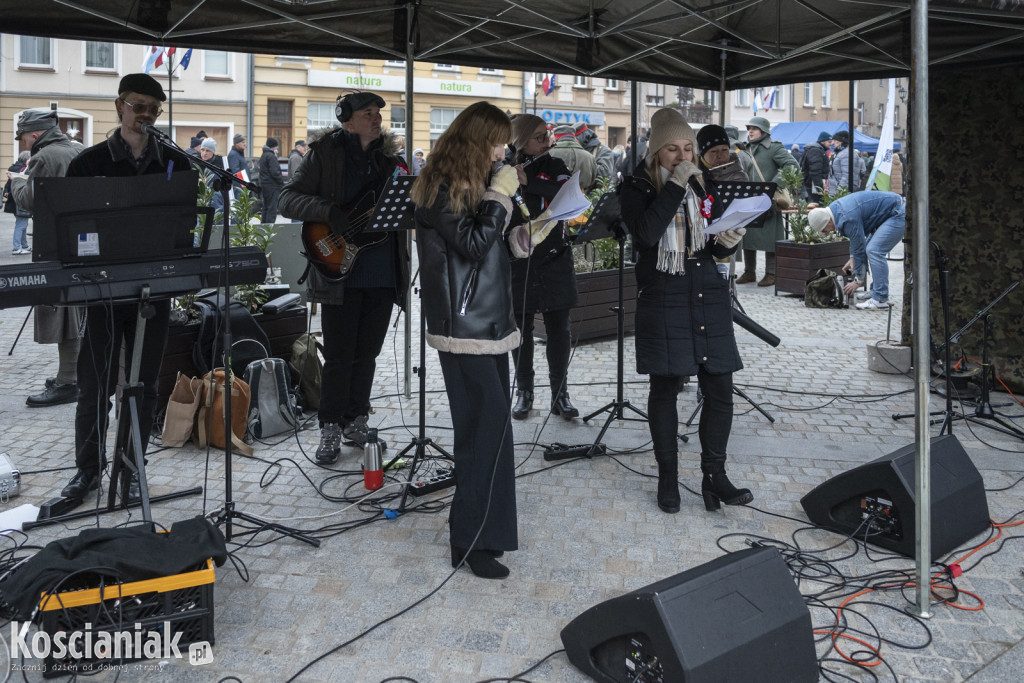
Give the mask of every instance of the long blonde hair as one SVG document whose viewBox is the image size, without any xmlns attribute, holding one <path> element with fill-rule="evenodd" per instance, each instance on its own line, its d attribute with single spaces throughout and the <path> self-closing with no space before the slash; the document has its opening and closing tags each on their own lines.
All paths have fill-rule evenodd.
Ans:
<svg viewBox="0 0 1024 683">
<path fill-rule="evenodd" d="M 493 147 L 508 143 L 511 133 L 511 122 L 504 112 L 492 104 L 483 101 L 472 104 L 460 113 L 437 141 L 411 191 L 411 198 L 416 205 L 426 207 L 433 206 L 440 186 L 447 182 L 451 209 L 458 213 L 467 213 L 474 210 L 481 201 L 491 169 Z"/>
</svg>

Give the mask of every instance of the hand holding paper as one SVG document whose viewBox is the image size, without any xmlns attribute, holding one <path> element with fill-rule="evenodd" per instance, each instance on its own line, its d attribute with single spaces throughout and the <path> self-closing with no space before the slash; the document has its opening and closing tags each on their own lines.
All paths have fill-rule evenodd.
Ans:
<svg viewBox="0 0 1024 683">
<path fill-rule="evenodd" d="M 550 233 L 553 228 L 558 224 L 558 220 L 552 219 L 550 210 L 546 210 L 536 218 L 523 225 L 515 227 L 509 240 L 512 247 L 513 255 L 519 258 L 525 258 L 531 253 L 533 248 L 542 242 Z"/>
<path fill-rule="evenodd" d="M 718 234 L 717 243 L 727 248 L 731 248 L 735 246 L 739 243 L 746 231 L 746 227 L 740 227 L 728 230 L 727 230 Z"/>
</svg>

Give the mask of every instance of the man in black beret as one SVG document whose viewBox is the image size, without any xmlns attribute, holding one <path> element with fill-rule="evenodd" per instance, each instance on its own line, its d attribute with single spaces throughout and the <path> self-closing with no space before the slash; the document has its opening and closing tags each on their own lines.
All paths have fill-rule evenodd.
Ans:
<svg viewBox="0 0 1024 683">
<path fill-rule="evenodd" d="M 106 433 L 111 398 L 116 388 L 118 360 L 123 339 L 126 349 L 133 349 L 139 307 L 134 303 L 89 306 L 77 367 L 79 391 L 75 422 L 76 473 L 62 492 L 63 497 L 81 500 L 98 487 L 102 473 L 108 462 L 100 441 Z M 66 176 L 131 177 L 146 174 L 164 174 L 190 171 L 189 157 L 177 150 L 165 148 L 143 129 L 143 125 L 153 125 L 162 113 L 162 104 L 167 99 L 160 84 L 147 74 L 135 73 L 122 77 L 114 104 L 121 125 L 106 140 L 85 150 L 69 164 Z M 170 299 L 151 300 L 152 317 L 147 320 L 139 363 L 139 380 L 143 385 L 143 397 L 139 413 L 139 428 L 143 451 L 147 448 L 156 406 L 158 375 L 166 341 L 170 308 Z M 133 481 L 131 495 L 137 496 L 137 482 Z M 140 224 L 137 229 L 145 230 L 148 226 Z"/>
</svg>

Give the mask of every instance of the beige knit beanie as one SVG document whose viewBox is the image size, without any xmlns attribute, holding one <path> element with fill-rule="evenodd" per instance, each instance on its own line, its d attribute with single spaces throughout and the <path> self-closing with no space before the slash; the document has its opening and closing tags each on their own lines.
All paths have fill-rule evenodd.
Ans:
<svg viewBox="0 0 1024 683">
<path fill-rule="evenodd" d="M 698 148 L 695 133 L 678 110 L 664 107 L 653 114 L 651 120 L 651 131 L 648 146 L 648 156 L 654 156 L 660 149 L 674 140 L 681 139 L 690 139 L 693 143 L 694 154 L 696 158 Z"/>
</svg>

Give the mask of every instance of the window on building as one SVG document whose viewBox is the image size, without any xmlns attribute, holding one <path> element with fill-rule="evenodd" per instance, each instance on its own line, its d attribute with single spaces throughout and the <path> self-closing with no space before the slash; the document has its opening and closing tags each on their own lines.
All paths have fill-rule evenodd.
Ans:
<svg viewBox="0 0 1024 683">
<path fill-rule="evenodd" d="M 479 73 L 483 75 L 501 75 L 502 71 L 500 69 L 488 68 L 480 68 Z"/>
<path fill-rule="evenodd" d="M 54 69 L 54 64 L 53 44 L 51 38 L 20 36 L 20 66 L 25 67 L 47 68 Z"/>
<path fill-rule="evenodd" d="M 112 71 L 116 71 L 115 56 L 115 45 L 111 42 L 94 42 L 90 41 L 85 43 L 85 66 L 87 70 Z"/>
<path fill-rule="evenodd" d="M 898 103 L 897 105 L 894 105 L 893 114 L 894 112 L 894 123 L 898 123 L 900 115 L 900 111 Z"/>
<path fill-rule="evenodd" d="M 735 92 L 735 106 L 746 107 L 750 105 L 750 90 L 746 89 L 741 89 Z"/>
<path fill-rule="evenodd" d="M 335 103 L 331 102 L 309 102 L 307 105 L 307 138 L 313 132 L 325 128 L 333 128 L 337 123 L 337 119 L 335 115 Z"/>
<path fill-rule="evenodd" d="M 588 77 L 582 76 L 576 75 L 578 76 L 574 76 L 574 84 L 573 82 L 574 87 L 581 87 L 583 88 L 588 87 Z"/>
<path fill-rule="evenodd" d="M 430 115 L 430 137 L 431 141 L 436 140 L 450 125 L 455 118 L 463 110 L 454 108 L 431 108 Z"/>
<path fill-rule="evenodd" d="M 803 83 L 803 106 L 809 107 L 813 106 L 813 83 Z"/>
<path fill-rule="evenodd" d="M 857 125 L 860 125 L 864 123 L 864 116 L 865 102 L 859 102 L 857 108 Z"/>
<path fill-rule="evenodd" d="M 391 68 L 403 68 L 404 70 L 406 64 L 405 60 L 385 60 L 384 65 Z"/>
<path fill-rule="evenodd" d="M 458 70 L 456 66 L 451 64 L 434 63 L 434 70 L 454 71 Z"/>
<path fill-rule="evenodd" d="M 400 135 L 404 135 L 406 130 L 406 108 L 403 106 L 390 106 L 390 127 L 393 132 Z"/>
<path fill-rule="evenodd" d="M 884 120 L 885 106 L 884 104 L 878 104 L 878 113 L 877 124 L 880 128 L 882 125 Z"/>
<path fill-rule="evenodd" d="M 774 99 L 772 105 L 772 109 L 784 109 L 786 106 L 786 96 L 787 86 L 776 86 L 774 89 Z"/>
<path fill-rule="evenodd" d="M 213 78 L 230 78 L 230 54 L 222 51 L 218 51 L 204 50 L 204 77 Z"/>
<path fill-rule="evenodd" d="M 821 97 L 821 104 L 822 108 L 831 108 L 831 82 L 822 82 Z"/>
<path fill-rule="evenodd" d="M 717 111 L 719 108 L 719 92 L 714 90 L 703 90 L 703 101 L 706 105 L 710 105 L 713 111 Z"/>
<path fill-rule="evenodd" d="M 665 88 L 664 84 L 649 84 L 646 97 L 646 104 L 649 106 L 664 106 L 665 98 Z"/>
<path fill-rule="evenodd" d="M 606 89 L 613 90 L 619 90 L 619 81 L 616 79 L 606 79 Z"/>
</svg>

